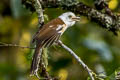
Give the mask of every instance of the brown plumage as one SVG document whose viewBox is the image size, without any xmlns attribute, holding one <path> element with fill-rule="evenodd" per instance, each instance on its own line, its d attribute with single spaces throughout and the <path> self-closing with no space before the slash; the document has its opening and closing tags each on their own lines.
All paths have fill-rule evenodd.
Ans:
<svg viewBox="0 0 120 80">
<path fill-rule="evenodd" d="M 57 33 L 61 30 L 64 31 L 65 25 L 65 23 L 59 18 L 57 18 L 53 20 L 44 25 L 43 26 L 42 28 L 38 30 L 38 32 L 34 35 L 33 40 L 32 42 L 36 42 L 36 46 L 35 53 L 34 53 L 32 62 L 31 67 L 31 74 L 36 74 L 39 64 L 41 52 L 42 52 L 42 48 L 45 47 L 52 45 L 53 43 L 59 39 L 62 33 Z M 57 29 L 59 25 L 63 26 L 61 28 L 57 30 Z"/>
</svg>

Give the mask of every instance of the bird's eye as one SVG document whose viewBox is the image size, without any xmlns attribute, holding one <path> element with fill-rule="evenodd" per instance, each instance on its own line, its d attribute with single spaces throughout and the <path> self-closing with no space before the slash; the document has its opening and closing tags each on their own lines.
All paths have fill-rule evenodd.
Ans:
<svg viewBox="0 0 120 80">
<path fill-rule="evenodd" d="M 70 18 L 72 18 L 72 15 L 67 16 Z"/>
</svg>

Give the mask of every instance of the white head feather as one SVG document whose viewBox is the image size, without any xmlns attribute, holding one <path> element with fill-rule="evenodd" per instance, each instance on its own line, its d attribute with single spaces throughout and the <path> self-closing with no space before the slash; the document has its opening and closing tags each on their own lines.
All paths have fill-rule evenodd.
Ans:
<svg viewBox="0 0 120 80">
<path fill-rule="evenodd" d="M 76 17 L 74 13 L 70 12 L 65 12 L 67 13 L 64 13 L 58 17 L 67 25 L 65 26 L 69 27 L 74 25 L 76 21 L 71 18 L 79 18 L 77 17 Z"/>
</svg>

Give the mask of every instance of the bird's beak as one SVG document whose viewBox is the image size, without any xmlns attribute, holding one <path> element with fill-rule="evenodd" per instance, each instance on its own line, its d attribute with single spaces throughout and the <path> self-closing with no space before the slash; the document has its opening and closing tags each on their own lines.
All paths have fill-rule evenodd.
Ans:
<svg viewBox="0 0 120 80">
<path fill-rule="evenodd" d="M 75 21 L 80 21 L 80 17 L 72 17 L 72 20 Z"/>
</svg>

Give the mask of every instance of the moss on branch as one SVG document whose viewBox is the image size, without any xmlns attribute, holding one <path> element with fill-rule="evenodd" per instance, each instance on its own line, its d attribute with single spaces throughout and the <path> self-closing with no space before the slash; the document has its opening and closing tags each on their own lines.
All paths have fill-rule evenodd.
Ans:
<svg viewBox="0 0 120 80">
<path fill-rule="evenodd" d="M 120 16 L 112 13 L 110 9 L 109 9 L 106 3 L 102 2 L 102 4 L 106 4 L 106 6 L 103 6 L 103 7 L 106 11 L 107 12 L 102 12 L 99 10 L 97 10 L 99 6 L 98 5 L 96 9 L 89 6 L 81 2 L 77 2 L 76 0 L 68 0 L 70 1 L 66 0 L 42 0 L 42 4 L 43 8 L 56 8 L 60 7 L 64 10 L 68 10 L 73 12 L 77 14 L 79 14 L 87 17 L 92 21 L 99 24 L 100 26 L 101 27 L 106 29 L 112 32 L 116 35 L 120 28 Z M 25 5 L 28 4 L 28 1 L 26 4 L 25 0 L 23 0 L 23 2 Z M 32 9 L 34 8 L 32 8 L 30 7 L 34 7 L 32 5 L 30 6 L 28 6 Z M 31 2 L 31 4 L 34 4 L 34 2 Z M 30 4 L 30 1 L 29 3 Z"/>
</svg>

